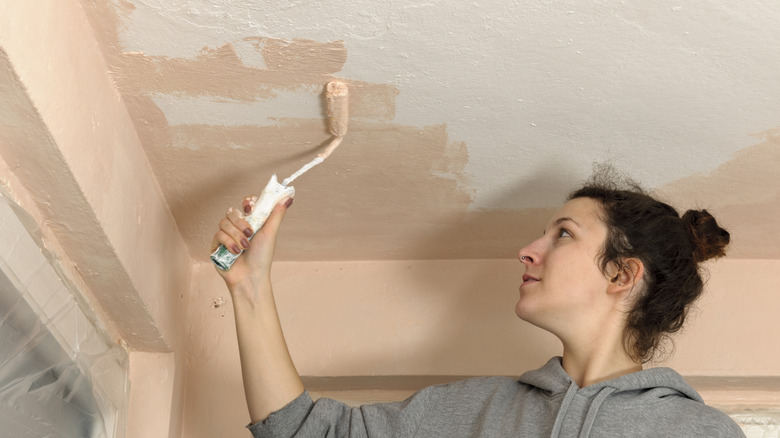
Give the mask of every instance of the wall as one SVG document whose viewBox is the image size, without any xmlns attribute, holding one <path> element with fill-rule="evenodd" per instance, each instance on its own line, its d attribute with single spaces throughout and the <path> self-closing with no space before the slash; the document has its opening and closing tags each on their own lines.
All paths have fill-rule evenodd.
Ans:
<svg viewBox="0 0 780 438">
<path fill-rule="evenodd" d="M 402 398 L 416 387 L 452 376 L 477 375 L 516 375 L 542 365 L 551 355 L 561 354 L 558 341 L 550 335 L 515 318 L 514 307 L 522 270 L 518 261 L 496 260 L 462 260 L 458 261 L 334 262 L 280 262 L 274 266 L 273 281 L 277 303 L 289 348 L 300 374 L 307 376 L 408 376 L 367 383 L 358 379 L 342 379 L 353 391 L 333 391 L 326 378 L 305 379 L 319 392 L 357 402 Z M 779 298 L 769 292 L 780 290 L 780 261 L 754 260 L 721 260 L 711 265 L 711 281 L 685 332 L 677 337 L 677 350 L 667 363 L 686 376 L 738 376 L 737 384 L 725 385 L 726 381 L 694 379 L 706 400 L 712 395 L 719 404 L 730 398 L 745 407 L 751 398 L 759 397 L 763 407 L 780 405 L 780 383 L 775 379 L 766 381 L 773 386 L 764 393 L 749 385 L 758 376 L 780 376 L 780 350 L 766 347 L 766 335 L 774 333 Z M 204 263 L 194 266 L 190 310 L 187 402 L 184 431 L 186 437 L 207 437 L 220 433 L 238 435 L 248 416 L 245 405 L 229 294 L 211 264 Z"/>
<path fill-rule="evenodd" d="M 18 205 L 36 220 L 43 231 L 44 245 L 52 247 L 64 272 L 79 285 L 79 291 L 115 341 L 130 350 L 168 355 L 173 359 L 157 362 L 167 365 L 167 385 L 151 388 L 132 382 L 143 362 L 130 359 L 129 430 L 143 431 L 142 436 L 179 436 L 184 379 L 183 368 L 183 297 L 188 287 L 190 262 L 187 250 L 141 146 L 133 124 L 122 101 L 107 73 L 107 67 L 82 10 L 76 1 L 43 2 L 33 8 L 23 2 L 0 2 L 0 156 L 3 184 Z M 159 399 L 158 412 L 171 412 L 164 420 L 166 427 L 150 430 L 133 407 Z M 169 396 L 156 399 L 144 396 L 143 392 L 168 387 Z"/>
</svg>

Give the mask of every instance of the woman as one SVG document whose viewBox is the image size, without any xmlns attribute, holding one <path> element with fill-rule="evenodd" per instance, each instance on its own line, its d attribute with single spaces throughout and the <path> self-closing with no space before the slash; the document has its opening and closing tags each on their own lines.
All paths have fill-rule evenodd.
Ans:
<svg viewBox="0 0 780 438">
<path fill-rule="evenodd" d="M 250 430 L 257 437 L 379 436 L 458 437 L 488 436 L 557 437 L 583 436 L 616 437 L 632 436 L 717 437 L 745 436 L 727 415 L 705 405 L 699 395 L 673 370 L 666 368 L 643 369 L 642 365 L 652 359 L 665 337 L 681 328 L 690 305 L 703 290 L 698 263 L 723 255 L 730 236 L 707 211 L 687 211 L 681 218 L 673 208 L 648 196 L 633 184 L 621 189 L 604 173 L 574 192 L 550 220 L 540 238 L 521 249 L 518 256 L 525 269 L 515 313 L 522 319 L 553 333 L 563 342 L 563 356 L 551 359 L 543 368 L 523 374 L 519 379 L 500 377 L 477 378 L 426 388 L 402 402 L 352 407 L 325 398 L 313 403 L 297 374 L 284 341 L 271 290 L 270 274 L 276 234 L 291 200 L 279 205 L 249 245 L 249 226 L 235 210 L 222 220 L 214 241 L 238 252 L 239 247 L 248 249 L 229 272 L 221 272 L 233 298 L 245 390 L 251 418 Z M 244 212 L 251 212 L 252 199 L 244 199 Z"/>
</svg>

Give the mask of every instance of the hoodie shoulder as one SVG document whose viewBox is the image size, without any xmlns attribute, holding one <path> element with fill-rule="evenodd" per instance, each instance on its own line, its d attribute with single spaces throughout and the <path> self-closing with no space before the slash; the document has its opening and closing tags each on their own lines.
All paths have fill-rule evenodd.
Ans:
<svg viewBox="0 0 780 438">
<path fill-rule="evenodd" d="M 702 437 L 719 438 L 744 437 L 744 433 L 734 420 L 724 413 L 700 402 L 676 395 L 670 395 L 657 400 L 653 403 L 633 403 L 626 397 L 615 397 L 607 401 L 601 409 L 593 427 L 594 436 L 627 436 L 625 431 L 632 431 L 630 436 L 641 437 Z"/>
<path fill-rule="evenodd" d="M 730 417 L 714 408 L 705 405 L 700 395 L 680 374 L 670 368 L 660 367 L 643 370 L 582 388 L 571 393 L 571 399 L 565 419 L 579 418 L 577 425 L 587 417 L 593 418 L 592 436 L 617 437 L 627 436 L 646 437 L 745 437 L 740 428 Z M 562 367 L 560 358 L 555 357 L 540 369 L 523 374 L 519 382 L 538 388 L 550 394 L 565 394 L 572 384 L 571 379 Z M 604 403 L 593 403 L 601 398 Z"/>
<path fill-rule="evenodd" d="M 646 430 L 652 436 L 698 437 L 744 437 L 744 434 L 734 420 L 724 413 L 712 407 L 705 405 L 703 400 L 696 390 L 686 382 L 682 376 L 670 368 L 653 368 L 621 377 L 606 384 L 617 388 L 605 406 L 607 417 L 611 411 L 615 418 L 625 419 L 625 427 Z"/>
</svg>

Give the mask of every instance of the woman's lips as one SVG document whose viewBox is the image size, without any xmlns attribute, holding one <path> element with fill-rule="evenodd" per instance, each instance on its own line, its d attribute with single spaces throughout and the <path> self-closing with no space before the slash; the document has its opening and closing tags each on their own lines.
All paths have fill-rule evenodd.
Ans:
<svg viewBox="0 0 780 438">
<path fill-rule="evenodd" d="M 522 275 L 523 285 L 529 284 L 529 283 L 541 281 L 539 279 L 533 276 L 526 274 Z"/>
</svg>

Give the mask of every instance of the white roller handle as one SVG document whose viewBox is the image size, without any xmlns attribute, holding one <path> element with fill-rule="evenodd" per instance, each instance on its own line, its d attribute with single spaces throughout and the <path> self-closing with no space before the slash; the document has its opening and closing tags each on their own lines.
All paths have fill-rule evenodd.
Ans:
<svg viewBox="0 0 780 438">
<path fill-rule="evenodd" d="M 264 224 L 276 205 L 283 199 L 294 197 L 295 191 L 293 186 L 286 186 L 279 183 L 275 174 L 270 179 L 260 196 L 250 215 L 245 218 L 249 223 L 253 231 L 250 241 L 254 235 Z M 220 245 L 211 255 L 211 259 L 216 266 L 222 270 L 228 270 L 243 251 L 239 254 L 235 254 L 229 251 L 224 245 Z"/>
</svg>

